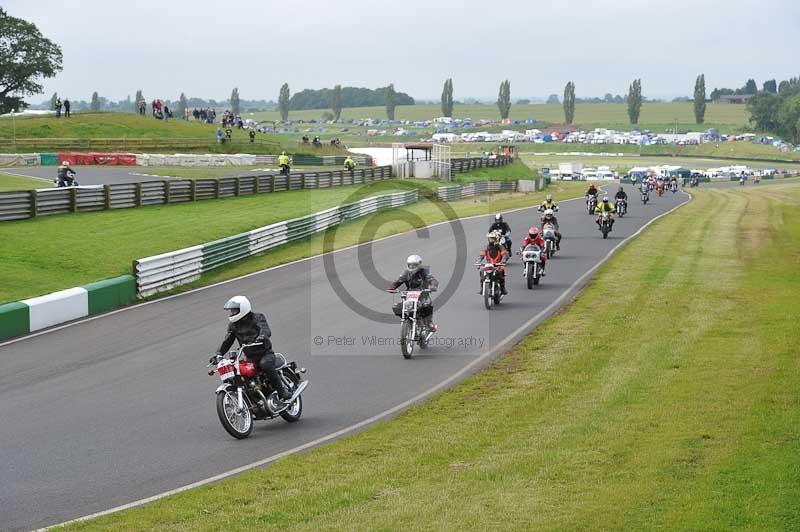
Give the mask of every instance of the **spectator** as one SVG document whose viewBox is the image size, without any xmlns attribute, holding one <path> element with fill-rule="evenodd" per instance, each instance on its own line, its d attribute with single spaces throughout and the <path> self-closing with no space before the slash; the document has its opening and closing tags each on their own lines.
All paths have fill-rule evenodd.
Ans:
<svg viewBox="0 0 800 532">
<path fill-rule="evenodd" d="M 216 133 L 218 145 L 223 143 L 223 138 L 224 136 L 223 131 L 221 127 L 218 127 Z"/>
<path fill-rule="evenodd" d="M 187 121 L 189 120 L 190 114 L 188 107 L 184 109 L 184 120 Z"/>
<path fill-rule="evenodd" d="M 163 119 L 165 123 L 169 121 L 168 120 L 170 113 L 168 106 L 165 103 L 163 106 Z"/>
<path fill-rule="evenodd" d="M 232 139 L 232 130 L 230 126 L 229 126 L 226 128 L 225 135 L 227 141 L 231 141 Z"/>
<path fill-rule="evenodd" d="M 249 135 L 250 143 L 254 143 L 256 133 L 254 129 L 250 129 L 249 131 Z"/>
<path fill-rule="evenodd" d="M 56 118 L 60 118 L 61 116 L 62 102 L 61 100 L 58 96 L 54 104 L 55 112 L 55 116 Z"/>
<path fill-rule="evenodd" d="M 65 99 L 63 103 L 64 107 L 64 116 L 67 117 L 71 117 L 70 112 L 71 104 L 69 100 L 70 99 Z"/>
<path fill-rule="evenodd" d="M 156 100 L 153 100 L 151 103 L 151 109 L 153 117 L 156 117 L 157 104 Z"/>
</svg>

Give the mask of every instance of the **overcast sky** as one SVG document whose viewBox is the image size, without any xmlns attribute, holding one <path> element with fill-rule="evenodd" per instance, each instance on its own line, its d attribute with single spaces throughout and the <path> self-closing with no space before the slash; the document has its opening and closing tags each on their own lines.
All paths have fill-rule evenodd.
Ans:
<svg viewBox="0 0 800 532">
<path fill-rule="evenodd" d="M 444 78 L 453 77 L 455 99 L 468 97 L 495 98 L 500 80 L 510 78 L 513 99 L 563 92 L 565 81 L 574 80 L 577 96 L 601 96 L 607 92 L 624 94 L 632 78 L 641 77 L 645 96 L 655 97 L 690 96 L 696 75 L 705 72 L 708 91 L 718 86 L 742 87 L 747 77 L 754 77 L 760 86 L 765 79 L 800 75 L 800 0 L 679 0 L 653 1 L 609 0 L 504 1 L 438 0 L 391 2 L 344 0 L 227 0 L 79 0 L 3 0 L 9 14 L 34 22 L 43 34 L 63 47 L 65 68 L 56 78 L 45 81 L 45 96 L 57 91 L 62 97 L 88 100 L 93 90 L 112 100 L 123 99 L 141 87 L 146 98 L 176 99 L 181 92 L 198 97 L 226 99 L 235 85 L 244 99 L 277 99 L 280 85 L 287 80 L 292 91 L 341 85 L 375 87 L 394 82 L 396 88 L 418 98 L 438 98 Z"/>
</svg>

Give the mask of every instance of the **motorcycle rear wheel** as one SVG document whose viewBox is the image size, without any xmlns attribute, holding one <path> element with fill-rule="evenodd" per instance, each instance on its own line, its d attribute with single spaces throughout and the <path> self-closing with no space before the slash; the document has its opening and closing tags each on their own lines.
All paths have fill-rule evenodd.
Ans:
<svg viewBox="0 0 800 532">
<path fill-rule="evenodd" d="M 404 358 L 411 359 L 413 355 L 414 345 L 414 339 L 412 335 L 412 324 L 408 319 L 402 322 L 401 333 L 401 339 L 400 337 L 401 351 Z"/>
<path fill-rule="evenodd" d="M 230 435 L 238 439 L 245 439 L 251 435 L 253 428 L 253 417 L 245 398 L 245 408 L 240 412 L 236 412 L 238 409 L 238 399 L 237 395 L 227 390 L 217 393 L 216 405 L 218 416 L 223 427 Z"/>
</svg>

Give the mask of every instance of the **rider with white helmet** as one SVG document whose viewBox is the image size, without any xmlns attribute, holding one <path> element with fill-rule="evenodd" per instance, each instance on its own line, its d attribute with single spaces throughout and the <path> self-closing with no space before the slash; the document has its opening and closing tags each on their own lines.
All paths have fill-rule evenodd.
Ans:
<svg viewBox="0 0 800 532">
<path fill-rule="evenodd" d="M 259 368 L 266 376 L 271 386 L 278 394 L 281 400 L 286 401 L 290 400 L 292 395 L 287 389 L 277 370 L 276 358 L 271 343 L 271 331 L 264 314 L 253 312 L 250 301 L 244 296 L 234 296 L 226 302 L 223 308 L 229 312 L 228 319 L 229 323 L 227 333 L 216 354 L 221 355 L 227 352 L 236 340 L 241 345 L 255 343 L 259 344 L 248 348 L 244 353 L 247 358 L 256 362 Z"/>
<path fill-rule="evenodd" d="M 429 268 L 424 266 L 421 256 L 412 253 L 407 259 L 406 268 L 400 276 L 389 286 L 389 290 L 395 290 L 404 285 L 409 290 L 425 290 L 436 291 L 438 288 L 438 282 L 435 277 L 431 274 Z M 438 329 L 433 320 L 433 305 L 429 293 L 426 292 L 421 295 L 419 302 L 418 314 L 420 318 L 424 319 L 429 329 L 434 332 Z"/>
<path fill-rule="evenodd" d="M 501 237 L 505 237 L 506 241 L 505 243 L 508 250 L 512 250 L 512 244 L 510 235 L 511 231 L 510 225 L 504 221 L 502 213 L 495 214 L 495 221 L 490 227 L 488 232 L 497 231 Z"/>
</svg>

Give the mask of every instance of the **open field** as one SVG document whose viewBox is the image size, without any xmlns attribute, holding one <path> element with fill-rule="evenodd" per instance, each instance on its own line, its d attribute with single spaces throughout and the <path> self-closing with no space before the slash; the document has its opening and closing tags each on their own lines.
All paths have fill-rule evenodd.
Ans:
<svg viewBox="0 0 800 532">
<path fill-rule="evenodd" d="M 0 169 L 0 192 L 26 190 L 30 190 L 42 188 L 48 188 L 52 186 L 52 183 L 45 180 L 36 179 L 14 175 L 12 175 L 14 171 L 10 170 L 11 174 Z"/>
<path fill-rule="evenodd" d="M 668 128 L 673 128 L 677 118 L 679 128 L 700 131 L 713 126 L 725 131 L 732 130 L 739 131 L 747 127 L 749 116 L 744 105 L 708 104 L 704 124 L 695 124 L 692 103 L 645 103 L 642 107 L 639 123 L 640 128 L 662 132 Z M 574 125 L 587 128 L 601 127 L 624 130 L 631 129 L 625 104 L 576 104 Z M 521 105 L 513 104 L 509 115 L 512 120 L 524 120 L 534 117 L 537 121 L 560 125 L 564 120 L 562 105 L 534 104 Z M 396 107 L 396 118 L 402 120 L 428 120 L 441 116 L 441 107 L 437 104 L 401 106 Z M 499 112 L 496 105 L 489 104 L 463 105 L 455 104 L 453 117 L 462 118 L 499 120 Z M 343 108 L 342 119 L 360 119 L 364 118 L 385 119 L 384 107 Z M 316 110 L 290 111 L 290 120 L 315 120 L 328 110 Z M 281 115 L 276 111 L 248 114 L 247 117 L 259 120 L 279 120 Z"/>
<path fill-rule="evenodd" d="M 0 304 L 128 273 L 132 260 L 198 244 L 307 214 L 372 195 L 416 188 L 429 195 L 441 183 L 429 180 L 388 180 L 364 185 L 315 190 L 293 191 L 200 202 L 122 210 L 81 213 L 0 223 Z M 211 273 L 199 282 L 204 285 L 209 279 L 262 269 L 266 263 L 277 264 L 319 252 L 305 241 L 278 249 Z M 460 217 L 489 211 L 493 208 L 506 208 L 531 204 L 539 195 L 499 195 L 491 201 L 474 200 L 452 204 Z M 440 212 L 426 203 L 411 207 L 412 211 L 420 210 L 427 223 L 443 220 L 435 217 Z M 583 184 L 566 183 L 550 189 L 560 197 L 565 194 L 578 195 Z M 407 225 L 393 230 L 408 230 Z"/>
<path fill-rule="evenodd" d="M 396 418 L 321 449 L 283 459 L 271 466 L 121 513 L 66 527 L 70 530 L 249 530 L 256 526 L 298 530 L 452 529 L 623 530 L 795 530 L 800 528 L 800 370 L 800 338 L 796 333 L 800 291 L 796 275 L 800 245 L 800 185 L 776 185 L 759 189 L 697 190 L 694 201 L 656 224 L 604 266 L 583 294 L 563 313 L 556 316 L 486 370 Z"/>
</svg>

